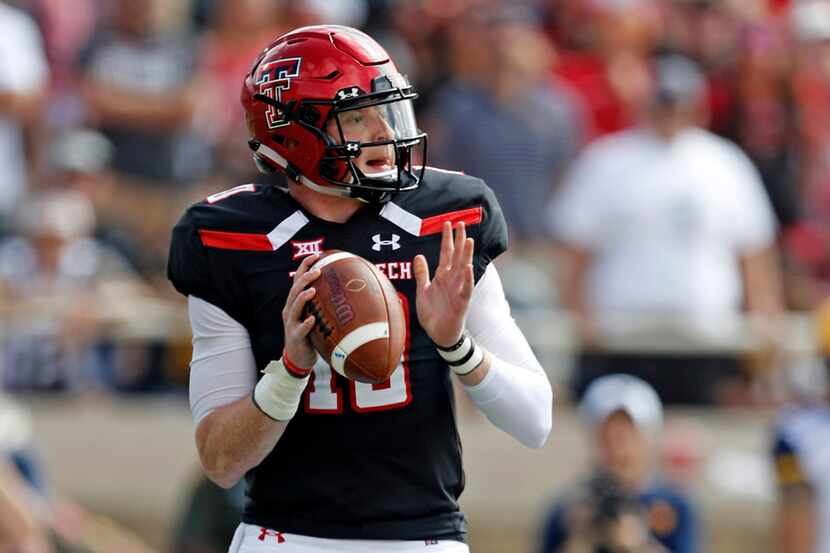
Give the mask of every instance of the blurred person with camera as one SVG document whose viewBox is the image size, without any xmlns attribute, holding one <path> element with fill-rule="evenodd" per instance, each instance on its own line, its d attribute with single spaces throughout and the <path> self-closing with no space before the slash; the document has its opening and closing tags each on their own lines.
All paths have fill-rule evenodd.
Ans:
<svg viewBox="0 0 830 553">
<path fill-rule="evenodd" d="M 620 374 L 601 377 L 590 385 L 580 406 L 580 413 L 586 424 L 595 446 L 595 468 L 583 483 L 557 501 L 544 523 L 540 553 L 695 553 L 698 549 L 698 535 L 697 516 L 693 507 L 679 491 L 660 484 L 654 479 L 653 466 L 656 456 L 655 446 L 662 429 L 662 406 L 654 389 L 645 382 L 633 376 Z"/>
<path fill-rule="evenodd" d="M 575 317 L 583 346 L 572 385 L 578 397 L 595 377 L 621 372 L 638 375 L 656 387 L 664 403 L 692 403 L 743 400 L 748 388 L 740 354 L 746 311 L 761 342 L 758 359 L 775 360 L 776 319 L 780 311 L 780 281 L 775 248 L 776 225 L 757 171 L 740 148 L 698 127 L 704 83 L 703 76 L 693 61 L 669 54 L 655 59 L 653 91 L 640 127 L 611 135 L 586 147 L 550 205 L 549 224 L 558 243 L 563 265 L 563 302 Z"/>
</svg>

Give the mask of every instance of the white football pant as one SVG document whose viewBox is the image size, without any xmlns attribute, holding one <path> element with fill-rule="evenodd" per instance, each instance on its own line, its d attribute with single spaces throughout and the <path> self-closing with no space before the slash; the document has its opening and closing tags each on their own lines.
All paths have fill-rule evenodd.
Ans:
<svg viewBox="0 0 830 553">
<path fill-rule="evenodd" d="M 257 526 L 243 523 L 238 526 L 227 553 L 396 553 L 471 553 L 466 544 L 452 540 L 412 540 L 408 541 L 386 540 L 353 540 L 320 538 L 280 532 Z"/>
</svg>

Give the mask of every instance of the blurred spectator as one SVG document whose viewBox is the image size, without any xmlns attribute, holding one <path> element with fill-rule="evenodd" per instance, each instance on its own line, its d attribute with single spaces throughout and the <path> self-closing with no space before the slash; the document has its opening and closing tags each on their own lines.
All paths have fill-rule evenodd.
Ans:
<svg viewBox="0 0 830 553">
<path fill-rule="evenodd" d="M 694 126 L 703 91 L 703 78 L 694 63 L 677 55 L 657 59 L 651 107 L 642 126 L 594 142 L 583 152 L 550 209 L 550 226 L 560 243 L 564 266 L 563 299 L 579 323 L 583 348 L 573 383 L 577 396 L 599 375 L 623 372 L 638 375 L 655 385 L 664 402 L 710 402 L 719 399 L 730 380 L 740 383 L 740 364 L 735 355 L 712 353 L 723 350 L 735 336 L 742 306 L 761 319 L 764 344 L 773 346 L 774 329 L 769 325 L 780 309 L 779 279 L 774 247 L 775 223 L 756 170 L 737 147 Z M 604 350 L 606 339 L 624 337 L 637 330 L 651 336 L 652 349 L 618 353 Z M 683 337 L 692 355 L 657 351 L 667 334 Z"/>
<path fill-rule="evenodd" d="M 35 24 L 28 15 L 0 1 L 0 228 L 4 220 L 14 209 L 24 193 L 27 179 L 27 159 L 24 140 L 26 132 L 39 115 L 41 96 L 47 83 L 47 67 L 43 51 L 41 35 Z"/>
<path fill-rule="evenodd" d="M 95 30 L 102 11 L 102 3 L 97 0 L 26 0 L 25 4 L 42 31 L 45 52 L 49 65 L 51 77 L 47 97 L 43 111 L 43 124 L 51 129 L 61 129 L 80 124 L 83 116 L 83 109 L 77 88 L 76 69 L 78 56 L 81 50 L 89 41 Z"/>
<path fill-rule="evenodd" d="M 555 24 L 551 31 L 560 49 L 560 60 L 552 68 L 557 76 L 577 93 L 589 111 L 591 135 L 597 137 L 630 127 L 634 122 L 645 98 L 648 78 L 646 59 L 654 48 L 662 30 L 657 2 L 650 0 L 547 0 L 546 5 L 549 16 Z"/>
<path fill-rule="evenodd" d="M 47 553 L 53 551 L 44 523 L 43 480 L 32 449 L 32 427 L 28 414 L 6 396 L 0 392 L 0 551 L 18 553 Z"/>
<path fill-rule="evenodd" d="M 9 309 L 16 324 L 8 328 L 0 369 L 4 385 L 11 389 L 43 389 L 80 390 L 102 386 L 110 370 L 110 352 L 99 336 L 105 328 L 105 322 L 117 313 L 113 308 L 103 309 L 114 301 L 127 302 L 145 294 L 144 286 L 136 279 L 123 258 L 110 248 L 90 236 L 96 224 L 92 204 L 81 193 L 70 191 L 47 191 L 28 200 L 17 213 L 17 234 L 0 242 L 0 302 Z"/>
<path fill-rule="evenodd" d="M 131 269 L 143 274 L 148 272 L 148 263 L 142 250 L 128 230 L 131 220 L 140 217 L 133 205 L 126 205 L 119 196 L 116 177 L 108 170 L 113 156 L 113 146 L 102 134 L 92 130 L 76 129 L 59 134 L 54 137 L 48 149 L 45 179 L 56 188 L 66 188 L 77 191 L 90 200 L 96 216 L 96 224 L 92 234 L 97 240 L 116 251 L 128 261 Z"/>
<path fill-rule="evenodd" d="M 198 100 L 194 125 L 215 147 L 219 169 L 226 173 L 228 180 L 242 180 L 251 177 L 250 150 L 247 145 L 248 134 L 239 97 L 240 84 L 244 75 L 250 68 L 250 62 L 270 39 L 279 35 L 280 30 L 272 0 L 215 0 L 209 13 L 208 28 L 202 42 L 199 62 L 201 79 L 203 83 Z"/>
<path fill-rule="evenodd" d="M 118 172 L 147 183 L 169 184 L 180 181 L 188 181 L 206 174 L 210 160 L 203 142 L 190 131 L 195 102 L 200 90 L 195 78 L 197 74 L 196 46 L 192 37 L 183 29 L 165 33 L 159 32 L 156 17 L 158 0 L 119 0 L 112 3 L 112 15 L 109 26 L 105 26 L 86 47 L 80 57 L 82 69 L 82 91 L 93 123 L 113 142 L 115 154 L 113 168 Z"/>
<path fill-rule="evenodd" d="M 245 484 L 243 479 L 229 489 L 221 488 L 204 475 L 200 469 L 197 481 L 190 494 L 180 520 L 176 525 L 174 539 L 174 553 L 225 553 L 242 516 L 245 496 Z"/>
<path fill-rule="evenodd" d="M 54 549 L 50 542 L 46 531 L 34 516 L 26 497 L 28 492 L 20 477 L 7 460 L 0 457 L 0 551 L 14 553 L 52 553 Z"/>
<path fill-rule="evenodd" d="M 27 412 L 0 392 L 0 550 L 4 553 L 113 553 L 156 553 L 130 532 L 111 520 L 87 511 L 72 500 L 59 497 L 43 486 L 45 478 L 40 469 L 34 450 L 36 446 L 30 418 Z"/>
<path fill-rule="evenodd" d="M 500 202 L 513 238 L 523 241 L 537 240 L 543 237 L 543 211 L 557 175 L 582 143 L 584 132 L 574 98 L 551 82 L 545 70 L 554 62 L 554 51 L 531 12 L 514 7 L 472 15 L 469 24 L 460 25 L 452 30 L 452 61 L 457 77 L 436 93 L 429 121 L 431 159 L 437 164 L 483 178 L 494 191 Z"/>
<path fill-rule="evenodd" d="M 797 145 L 801 171 L 799 186 L 804 202 L 806 221 L 787 236 L 790 249 L 797 258 L 811 268 L 812 273 L 821 280 L 825 294 L 830 287 L 830 196 L 830 2 L 815 0 L 804 0 L 793 5 L 790 19 L 793 35 L 796 40 L 796 65 L 791 81 L 798 131 Z"/>
<path fill-rule="evenodd" d="M 816 320 L 822 365 L 807 382 L 800 382 L 793 378 L 794 372 L 790 367 L 788 387 L 794 400 L 780 409 L 772 426 L 771 452 L 778 490 L 776 520 L 776 551 L 783 553 L 826 553 L 830 550 L 830 456 L 830 408 L 828 386 L 830 374 L 830 299 L 826 299 L 816 312 Z"/>
<path fill-rule="evenodd" d="M 662 406 L 654 390 L 640 379 L 627 375 L 609 375 L 597 380 L 590 386 L 580 407 L 580 411 L 596 448 L 596 466 L 586 484 L 557 501 L 544 524 L 540 553 L 595 552 L 651 552 L 694 553 L 698 551 L 697 515 L 689 502 L 682 494 L 655 481 L 653 470 L 656 443 L 662 428 Z"/>
<path fill-rule="evenodd" d="M 830 453 L 830 410 L 825 402 L 809 404 L 794 405 L 782 410 L 775 423 L 773 453 L 779 491 L 777 519 L 777 551 L 784 553 L 809 553 L 830 551 L 830 489 L 828 453 Z"/>
</svg>

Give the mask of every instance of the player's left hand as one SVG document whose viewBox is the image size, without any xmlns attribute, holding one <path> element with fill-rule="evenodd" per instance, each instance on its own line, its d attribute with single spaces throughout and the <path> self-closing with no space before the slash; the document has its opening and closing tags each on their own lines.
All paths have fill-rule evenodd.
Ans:
<svg viewBox="0 0 830 553">
<path fill-rule="evenodd" d="M 431 281 L 426 258 L 422 255 L 417 255 L 414 260 L 414 271 L 417 288 L 416 295 L 417 316 L 422 327 L 436 345 L 443 347 L 449 347 L 456 343 L 460 338 L 464 328 L 464 321 L 474 286 L 473 268 L 472 263 L 474 248 L 474 240 L 467 237 L 464 222 L 458 223 L 454 234 L 451 223 L 445 222 L 442 229 L 442 239 L 438 267 Z"/>
</svg>

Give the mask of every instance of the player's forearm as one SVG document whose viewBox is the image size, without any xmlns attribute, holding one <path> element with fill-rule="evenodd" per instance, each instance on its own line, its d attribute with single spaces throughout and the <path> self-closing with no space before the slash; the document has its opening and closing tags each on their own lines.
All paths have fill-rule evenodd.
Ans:
<svg viewBox="0 0 830 553">
<path fill-rule="evenodd" d="M 485 356 L 486 369 L 479 378 L 464 380 L 467 392 L 479 408 L 495 426 L 511 435 L 524 445 L 533 448 L 541 448 L 546 441 L 552 426 L 552 390 L 546 375 L 542 372 L 532 371 L 510 363 L 487 352 Z M 472 387 L 466 383 L 475 380 L 479 380 Z"/>
<path fill-rule="evenodd" d="M 247 471 L 256 466 L 271 452 L 287 426 L 287 422 L 276 421 L 268 417 L 256 407 L 249 396 L 225 406 L 215 409 L 200 422 L 196 432 L 196 439 L 202 466 L 207 476 L 218 485 L 227 488 L 232 487 Z"/>
</svg>

